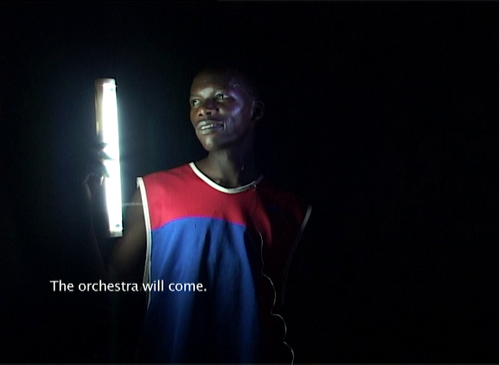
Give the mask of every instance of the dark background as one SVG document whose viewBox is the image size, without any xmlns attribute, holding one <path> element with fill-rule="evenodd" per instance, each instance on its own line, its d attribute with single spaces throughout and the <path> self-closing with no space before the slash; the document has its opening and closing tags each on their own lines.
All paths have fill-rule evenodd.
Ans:
<svg viewBox="0 0 499 365">
<path fill-rule="evenodd" d="M 288 314 L 288 341 L 295 349 L 297 362 L 498 362 L 497 237 L 497 140 L 499 73 L 499 4 L 492 2 L 241 2 L 226 3 L 118 2 L 27 3 L 0 2 L 1 231 L 0 362 L 105 362 L 103 297 L 81 293 L 53 293 L 49 280 L 60 279 L 67 282 L 93 282 L 93 270 L 83 238 L 80 182 L 87 167 L 94 120 L 94 79 L 109 76 L 117 79 L 124 193 L 129 198 L 135 187 L 135 176 L 173 167 L 204 156 L 188 120 L 188 94 L 193 75 L 207 63 L 232 60 L 259 72 L 267 111 L 258 134 L 264 171 L 268 177 L 313 203 L 313 215 L 291 272 Z"/>
</svg>

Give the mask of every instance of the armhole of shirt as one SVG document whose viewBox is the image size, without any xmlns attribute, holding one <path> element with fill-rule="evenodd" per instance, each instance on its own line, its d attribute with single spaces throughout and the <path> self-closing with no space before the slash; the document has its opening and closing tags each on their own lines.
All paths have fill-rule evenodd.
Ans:
<svg viewBox="0 0 499 365">
<path fill-rule="evenodd" d="M 139 177 L 137 179 L 137 185 L 140 191 L 142 202 L 146 231 L 146 255 L 144 269 L 143 279 L 143 283 L 146 284 L 150 283 L 151 279 L 151 225 L 146 190 L 143 178 Z M 146 291 L 147 293 L 147 306 L 148 308 L 151 300 L 150 291 Z"/>
<path fill-rule="evenodd" d="M 285 301 L 286 288 L 288 276 L 292 260 L 295 252 L 297 248 L 299 242 L 311 215 L 312 208 L 310 204 L 308 207 L 301 225 L 294 242 L 286 264 L 282 286 L 281 297 L 281 305 L 283 305 Z"/>
</svg>

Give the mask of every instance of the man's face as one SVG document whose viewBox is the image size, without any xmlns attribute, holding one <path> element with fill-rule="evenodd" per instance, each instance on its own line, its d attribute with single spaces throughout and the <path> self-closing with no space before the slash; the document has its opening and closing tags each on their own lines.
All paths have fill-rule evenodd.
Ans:
<svg viewBox="0 0 499 365">
<path fill-rule="evenodd" d="M 190 118 L 200 142 L 207 151 L 211 151 L 230 147 L 236 143 L 240 143 L 244 138 L 250 137 L 254 124 L 252 117 L 254 102 L 242 83 L 235 77 L 224 74 L 202 73 L 195 77 L 191 86 L 190 107 Z"/>
</svg>

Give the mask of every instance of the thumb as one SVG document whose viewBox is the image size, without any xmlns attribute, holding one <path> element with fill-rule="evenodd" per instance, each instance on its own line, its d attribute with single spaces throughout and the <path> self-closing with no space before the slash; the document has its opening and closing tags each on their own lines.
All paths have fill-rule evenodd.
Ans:
<svg viewBox="0 0 499 365">
<path fill-rule="evenodd" d="M 87 174 L 83 182 L 82 183 L 84 189 L 85 195 L 85 197 L 88 203 L 92 203 L 93 200 L 97 191 L 103 183 L 104 177 L 103 175 L 99 175 L 94 173 L 91 173 Z"/>
</svg>

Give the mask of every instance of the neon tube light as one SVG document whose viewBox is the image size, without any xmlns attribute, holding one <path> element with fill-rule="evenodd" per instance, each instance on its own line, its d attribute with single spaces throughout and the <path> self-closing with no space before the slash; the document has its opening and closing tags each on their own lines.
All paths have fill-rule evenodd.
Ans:
<svg viewBox="0 0 499 365">
<path fill-rule="evenodd" d="M 112 237 L 121 237 L 123 233 L 122 205 L 119 144 L 118 120 L 116 90 L 116 86 L 115 79 L 109 78 L 95 80 L 95 97 L 96 119 L 96 127 L 97 141 L 105 144 L 103 152 L 109 156 L 110 160 L 104 160 L 104 164 L 109 175 L 104 180 L 104 187 L 106 208 L 109 226 L 109 235 Z"/>
</svg>

